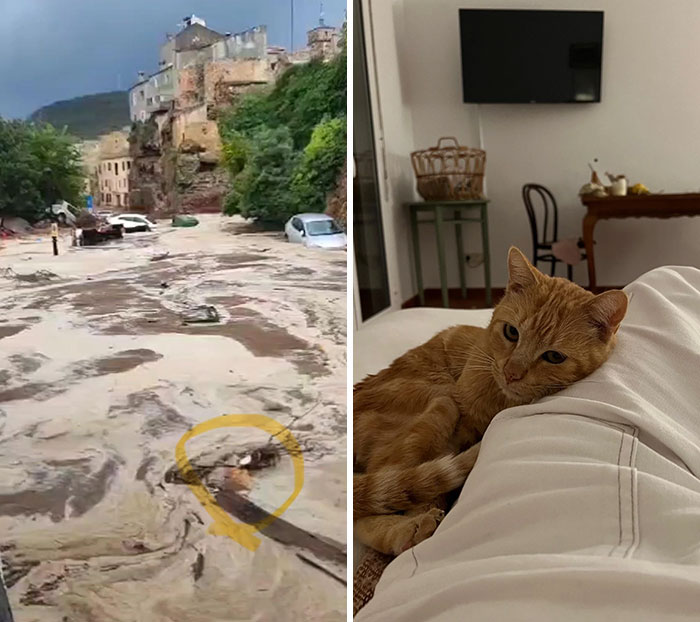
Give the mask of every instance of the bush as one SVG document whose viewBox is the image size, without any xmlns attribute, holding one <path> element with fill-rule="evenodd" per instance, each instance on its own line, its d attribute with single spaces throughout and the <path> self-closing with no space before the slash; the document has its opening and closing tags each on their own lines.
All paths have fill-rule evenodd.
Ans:
<svg viewBox="0 0 700 622">
<path fill-rule="evenodd" d="M 236 214 L 264 222 L 285 222 L 294 212 L 294 204 L 291 188 L 292 177 L 297 161 L 297 155 L 294 151 L 292 138 L 288 129 L 284 127 L 277 128 L 262 128 L 254 134 L 250 143 L 245 167 L 235 178 L 232 190 L 226 200 L 225 210 L 229 215 Z"/>
<path fill-rule="evenodd" d="M 299 165 L 292 181 L 292 191 L 297 211 L 304 212 L 323 212 L 326 208 L 327 195 L 335 188 L 338 178 L 338 174 L 346 160 L 346 121 L 343 117 L 324 121 L 316 126 L 304 151 Z"/>
</svg>

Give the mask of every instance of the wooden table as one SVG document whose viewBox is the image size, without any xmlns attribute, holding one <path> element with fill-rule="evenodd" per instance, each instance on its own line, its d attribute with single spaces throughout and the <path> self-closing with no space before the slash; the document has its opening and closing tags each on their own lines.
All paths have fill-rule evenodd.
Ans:
<svg viewBox="0 0 700 622">
<path fill-rule="evenodd" d="M 620 197 L 607 197 L 597 198 L 590 196 L 582 196 L 582 202 L 587 208 L 587 212 L 583 220 L 583 236 L 588 264 L 589 284 L 591 291 L 596 291 L 596 281 L 593 234 L 595 225 L 598 220 L 617 218 L 643 217 L 658 218 L 667 218 L 685 216 L 700 216 L 700 193 L 684 193 L 682 194 L 665 194 L 631 195 Z"/>
<path fill-rule="evenodd" d="M 430 201 L 409 204 L 413 242 L 414 259 L 420 304 L 425 306 L 425 299 L 422 275 L 420 244 L 418 229 L 419 224 L 432 223 L 435 228 L 443 307 L 449 307 L 449 301 L 445 260 L 443 229 L 442 224 L 447 223 L 454 223 L 461 290 L 463 298 L 467 298 L 465 268 L 466 257 L 464 252 L 462 232 L 462 224 L 466 222 L 477 222 L 481 225 L 485 291 L 486 295 L 486 303 L 489 308 L 492 304 L 487 204 L 489 199 L 453 201 Z M 429 212 L 433 214 L 433 218 L 429 220 L 419 220 L 417 215 L 421 212 Z M 477 210 L 478 215 L 471 217 L 462 215 L 462 210 Z M 444 211 L 453 216 L 446 217 Z"/>
</svg>

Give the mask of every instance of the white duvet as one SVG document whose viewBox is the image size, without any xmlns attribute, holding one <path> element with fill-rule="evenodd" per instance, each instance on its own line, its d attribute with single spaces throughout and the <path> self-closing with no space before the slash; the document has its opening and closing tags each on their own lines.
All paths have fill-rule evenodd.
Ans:
<svg viewBox="0 0 700 622">
<path fill-rule="evenodd" d="M 397 558 L 384 573 L 373 600 L 357 615 L 357 622 L 490 621 L 635 622 L 700 621 L 700 319 L 700 269 L 658 268 L 629 285 L 630 308 L 619 332 L 618 346 L 609 361 L 595 373 L 571 388 L 537 403 L 500 412 L 487 430 L 479 459 L 458 501 L 432 538 Z M 421 309 L 387 316 L 357 335 L 355 359 L 369 361 L 356 368 L 356 379 L 389 363 L 402 341 L 406 350 L 447 325 L 476 322 L 465 312 Z"/>
</svg>

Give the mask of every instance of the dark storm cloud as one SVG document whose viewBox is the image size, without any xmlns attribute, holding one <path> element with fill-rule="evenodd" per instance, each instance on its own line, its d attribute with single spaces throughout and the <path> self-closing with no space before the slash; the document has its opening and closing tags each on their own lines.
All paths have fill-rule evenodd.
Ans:
<svg viewBox="0 0 700 622">
<path fill-rule="evenodd" d="M 205 19 L 208 26 L 221 32 L 238 32 L 257 25 L 267 25 L 269 44 L 290 47 L 290 0 L 0 0 L 0 116 L 7 118 L 24 118 L 42 105 L 82 95 L 128 88 L 134 82 L 138 70 L 154 71 L 157 66 L 159 48 L 167 32 L 175 33 L 183 17 L 193 13 Z M 294 0 L 295 26 L 295 48 L 305 42 L 307 30 L 319 24 L 320 2 L 316 0 Z M 339 26 L 343 22 L 346 0 L 324 0 L 326 23 Z"/>
</svg>

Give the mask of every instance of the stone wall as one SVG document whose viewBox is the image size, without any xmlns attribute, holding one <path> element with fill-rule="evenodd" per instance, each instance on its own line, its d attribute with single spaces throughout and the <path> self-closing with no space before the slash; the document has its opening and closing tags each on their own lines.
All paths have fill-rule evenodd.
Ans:
<svg viewBox="0 0 700 622">
<path fill-rule="evenodd" d="M 204 103 L 205 69 L 203 65 L 195 65 L 190 67 L 183 69 L 178 72 L 178 82 L 175 100 L 175 108 L 182 110 L 191 108 Z"/>
<path fill-rule="evenodd" d="M 205 100 L 215 106 L 229 105 L 234 98 L 244 90 L 249 90 L 251 86 L 266 84 L 274 80 L 274 76 L 267 60 L 253 59 L 240 60 L 230 59 L 207 63 L 204 72 L 204 94 Z"/>
<path fill-rule="evenodd" d="M 185 138 L 186 128 L 189 124 L 206 122 L 208 120 L 207 115 L 207 107 L 205 103 L 190 109 L 178 111 L 173 118 L 172 124 L 173 144 L 177 149 Z"/>
<path fill-rule="evenodd" d="M 181 139 L 177 145 L 178 149 L 183 152 L 191 152 L 204 153 L 208 154 L 210 161 L 218 161 L 221 155 L 222 146 L 217 123 L 214 121 L 205 121 L 203 122 L 192 122 L 186 125 L 182 134 Z"/>
<path fill-rule="evenodd" d="M 133 162 L 129 178 L 130 194 L 129 198 L 130 210 L 150 214 L 157 218 L 172 214 L 174 203 L 175 175 L 176 156 L 172 144 L 171 114 L 167 113 L 157 114 L 148 122 L 134 124 L 129 138 L 131 155 Z"/>
</svg>

